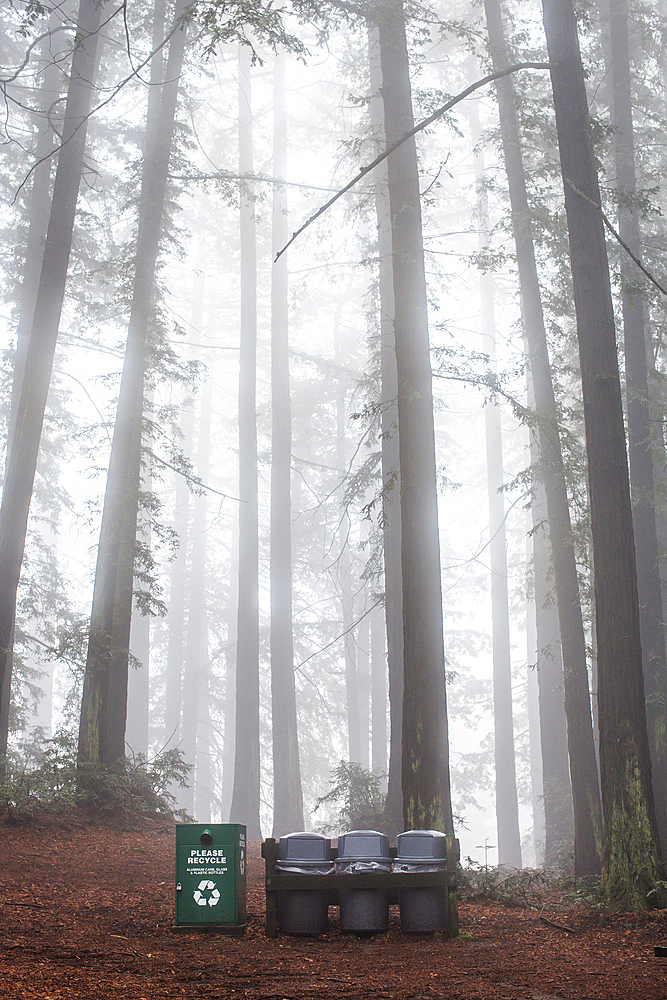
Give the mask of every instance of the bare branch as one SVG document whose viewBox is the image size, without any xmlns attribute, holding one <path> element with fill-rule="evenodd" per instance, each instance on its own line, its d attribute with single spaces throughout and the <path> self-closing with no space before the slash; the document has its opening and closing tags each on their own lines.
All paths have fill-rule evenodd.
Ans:
<svg viewBox="0 0 667 1000">
<path fill-rule="evenodd" d="M 288 242 L 276 255 L 274 262 L 278 260 L 281 256 L 303 231 L 328 210 L 336 201 L 350 190 L 354 185 L 388 157 L 393 152 L 409 139 L 414 136 L 447 113 L 450 109 L 474 92 L 489 83 L 507 76 L 515 72 L 526 69 L 547 70 L 551 68 L 550 63 L 534 62 L 527 62 L 514 65 L 508 68 L 486 76 L 472 84 L 406 133 L 402 138 L 391 145 L 360 171 L 346 186 L 341 189 L 294 233 Z"/>
<path fill-rule="evenodd" d="M 667 290 L 654 276 L 645 266 L 641 260 L 632 250 L 616 230 L 600 205 L 586 195 L 568 178 L 565 178 L 565 182 L 570 189 L 580 197 L 595 208 L 601 213 L 604 225 L 614 237 L 620 245 L 649 280 L 663 295 L 667 296 Z"/>
</svg>

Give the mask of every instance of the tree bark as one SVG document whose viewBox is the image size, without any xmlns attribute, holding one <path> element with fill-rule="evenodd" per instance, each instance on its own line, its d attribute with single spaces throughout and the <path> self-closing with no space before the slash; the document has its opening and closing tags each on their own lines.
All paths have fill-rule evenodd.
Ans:
<svg viewBox="0 0 667 1000">
<path fill-rule="evenodd" d="M 391 832 L 399 832 L 403 827 L 402 752 L 403 672 L 403 607 L 401 561 L 401 518 L 399 440 L 397 400 L 398 390 L 394 333 L 394 292 L 393 288 L 391 219 L 388 193 L 387 164 L 384 160 L 375 171 L 375 205 L 376 209 L 380 314 L 382 467 L 382 501 L 385 604 L 390 721 L 388 784 L 385 811 Z M 381 93 L 382 75 L 379 48 L 379 34 L 376 26 L 369 26 L 369 56 L 371 95 L 370 111 L 374 138 L 378 151 L 386 146 L 383 105 Z"/>
<path fill-rule="evenodd" d="M 655 490 L 646 342 L 643 299 L 633 280 L 638 276 L 636 266 L 626 253 L 621 253 L 621 289 L 625 358 L 627 431 L 641 633 L 647 723 L 652 766 L 653 792 L 663 857 L 667 849 L 667 756 L 666 709 L 667 675 L 655 503 Z M 641 259 L 641 240 L 638 212 L 632 200 L 636 193 L 634 138 L 629 53 L 627 0 L 609 0 L 609 9 L 616 185 L 619 196 L 618 215 L 619 234 L 637 257 Z"/>
<path fill-rule="evenodd" d="M 135 607 L 131 622 L 130 639 L 130 654 L 137 660 L 137 665 L 130 667 L 128 677 L 126 743 L 133 756 L 141 755 L 148 758 L 149 734 L 149 714 L 150 680 L 149 672 L 150 658 L 150 633 L 151 617 L 143 614 Z"/>
<path fill-rule="evenodd" d="M 270 546 L 271 625 L 271 673 L 274 798 L 273 838 L 278 838 L 289 832 L 302 830 L 304 825 L 298 735 L 292 624 L 293 617 L 291 463 L 292 420 L 290 394 L 288 288 L 287 258 L 284 254 L 273 266 L 271 292 L 271 390 L 272 426 Z M 274 65 L 274 134 L 273 139 L 274 179 L 285 180 L 287 168 L 287 137 L 285 55 L 277 55 Z M 274 254 L 286 243 L 289 234 L 285 185 L 273 183 L 272 241 Z"/>
<path fill-rule="evenodd" d="M 635 556 L 621 393 L 608 265 L 597 175 L 575 16 L 571 0 L 543 0 L 544 22 L 548 48 L 567 218 L 581 369 L 587 451 L 596 610 L 601 783 L 605 830 L 601 893 L 609 904 L 637 911 L 647 907 L 650 892 L 654 902 L 660 902 L 658 836 L 654 810 L 645 708 Z"/>
<path fill-rule="evenodd" d="M 545 816 L 544 862 L 547 867 L 562 866 L 571 858 L 574 862 L 574 814 L 568 750 L 568 734 L 564 695 L 564 674 L 558 610 L 554 597 L 551 579 L 553 568 L 547 522 L 546 498 L 543 484 L 539 481 L 535 484 L 531 506 L 533 526 L 536 620 L 536 647 L 533 653 L 537 667 L 540 725 L 540 740 L 543 777 L 543 797 Z M 532 434 L 531 457 L 533 466 L 538 462 L 538 447 Z"/>
<path fill-rule="evenodd" d="M 40 104 L 44 105 L 41 115 L 35 117 L 35 129 L 34 164 L 32 172 L 32 182 L 27 207 L 28 232 L 26 242 L 19 316 L 16 335 L 10 416 L 8 426 L 8 446 L 13 437 L 21 391 L 30 331 L 33 320 L 38 291 L 51 205 L 51 181 L 53 158 L 57 135 L 52 118 L 53 107 L 60 96 L 60 70 L 58 62 L 49 52 L 54 38 L 49 34 L 42 48 L 42 56 L 48 60 L 42 76 L 42 86 L 40 90 Z M 48 22 L 51 32 L 59 21 L 53 13 Z"/>
<path fill-rule="evenodd" d="M 381 607 L 377 607 L 370 613 L 371 625 L 371 767 L 373 771 L 385 776 L 380 785 L 386 789 L 387 759 L 387 662 L 385 652 L 385 623 Z"/>
<path fill-rule="evenodd" d="M 537 646 L 536 635 L 536 610 L 534 595 L 528 597 L 526 608 L 526 694 L 528 723 L 529 751 L 534 859 L 534 868 L 541 868 L 543 864 L 545 840 L 545 821 L 542 760 L 541 753 L 539 706 L 539 691 L 537 667 L 535 660 L 535 654 Z M 527 567 L 531 564 L 532 544 L 529 536 L 527 547 Z"/>
<path fill-rule="evenodd" d="M 360 755 L 359 762 L 364 770 L 368 770 L 370 766 L 370 625 L 370 615 L 365 613 L 358 625 L 357 658 L 357 672 L 359 708 Z"/>
<path fill-rule="evenodd" d="M 197 722 L 196 764 L 195 779 L 195 805 L 194 814 L 200 823 L 211 823 L 212 809 L 214 798 L 213 759 L 215 744 L 213 723 L 211 717 L 211 666 L 208 654 L 208 615 L 204 604 L 201 619 L 201 636 L 200 643 L 201 651 L 199 685 L 198 684 L 199 702 Z"/>
<path fill-rule="evenodd" d="M 450 782 L 437 499 L 434 421 L 418 166 L 414 139 L 409 139 L 393 152 L 387 160 L 392 233 L 393 284 L 395 308 L 394 331 L 398 383 L 399 459 L 401 474 L 401 547 L 404 648 L 403 744 L 402 771 L 405 828 L 431 828 L 453 834 Z M 377 9 L 386 140 L 390 145 L 406 134 L 413 126 L 411 91 L 404 15 L 401 0 L 392 0 Z"/>
<path fill-rule="evenodd" d="M 7 746 L 8 699 L 11 688 L 11 648 L 18 586 L 25 544 L 27 525 L 45 409 L 51 377 L 72 241 L 72 234 L 80 181 L 83 166 L 88 114 L 92 105 L 98 34 L 103 5 L 93 0 L 81 0 L 77 17 L 77 43 L 73 54 L 62 135 L 36 301 L 25 357 L 25 374 L 15 415 L 14 431 L 9 446 L 0 514 L 0 698 L 0 759 L 4 758 Z"/>
<path fill-rule="evenodd" d="M 236 677 L 236 728 L 234 781 L 231 809 L 231 821 L 246 824 L 248 840 L 261 839 L 259 811 L 260 795 L 259 672 L 258 488 L 256 408 L 256 345 L 257 341 L 255 200 L 248 182 L 242 181 L 240 229 L 241 263 L 241 330 L 239 368 L 239 576 Z M 242 178 L 253 174 L 252 116 L 250 70 L 250 53 L 246 46 L 239 47 L 239 172 Z"/>
<path fill-rule="evenodd" d="M 177 747 L 180 737 L 180 728 L 182 701 L 182 681 L 184 658 L 187 571 L 187 558 L 190 488 L 184 476 L 178 476 L 176 481 L 174 511 L 172 527 L 179 546 L 171 565 L 167 626 L 168 630 L 166 676 L 164 745 Z M 194 406 L 190 403 L 183 406 L 181 430 L 183 437 L 183 447 L 185 454 L 191 454 L 193 446 L 194 422 Z"/>
<path fill-rule="evenodd" d="M 350 521 L 347 508 L 343 507 L 339 521 L 339 545 L 337 565 L 337 576 L 340 595 L 343 640 L 346 713 L 348 736 L 348 758 L 350 762 L 361 763 L 361 743 L 359 691 L 357 661 L 357 648 L 354 630 L 354 599 L 352 578 L 353 564 L 350 548 Z M 346 470 L 345 445 L 345 408 L 346 398 L 344 385 L 339 385 L 336 398 L 337 420 L 337 465 L 340 479 L 343 483 Z"/>
<path fill-rule="evenodd" d="M 162 222 L 180 75 L 187 34 L 181 26 L 172 36 L 159 103 L 149 99 L 131 310 L 108 473 L 98 551 L 80 721 L 78 756 L 81 778 L 85 784 L 84 769 L 91 766 L 119 767 L 124 761 L 129 643 L 141 465 L 141 449 L 148 329 Z M 179 23 L 186 4 L 179 0 L 174 13 L 175 23 Z"/>
<path fill-rule="evenodd" d="M 56 135 L 51 117 L 51 111 L 59 96 L 60 68 L 50 51 L 53 40 L 50 33 L 43 43 L 41 53 L 48 61 L 42 76 L 40 95 L 43 113 L 35 116 L 35 140 L 33 152 L 34 162 L 31 185 L 26 210 L 28 229 L 25 247 L 25 256 L 20 294 L 19 314 L 13 358 L 13 375 L 5 461 L 6 476 L 11 444 L 14 436 L 30 333 L 37 299 L 44 248 L 49 221 L 51 201 L 51 178 Z M 6 665 L 4 691 L 0 693 L 0 734 L 8 734 L 10 721 L 11 683 L 13 666 L 14 628 L 12 628 Z M 53 13 L 49 20 L 49 27 L 52 31 L 59 21 Z M 0 770 L 3 742 L 6 748 L 7 736 L 0 735 Z"/>
<path fill-rule="evenodd" d="M 514 742 L 507 558 L 505 528 L 505 503 L 502 488 L 504 484 L 500 411 L 495 401 L 487 400 L 484 410 L 489 521 L 489 546 L 491 582 L 493 666 L 494 746 L 495 784 L 498 863 L 521 869 L 521 839 L 519 827 Z M 480 275 L 482 339 L 482 352 L 488 356 L 488 372 L 495 378 L 497 369 L 496 360 L 493 274 L 487 271 Z M 475 151 L 475 174 L 477 182 L 477 208 L 480 250 L 488 244 L 489 234 L 488 196 L 485 186 L 484 164 L 482 151 Z"/>
<path fill-rule="evenodd" d="M 206 607 L 207 493 L 202 491 L 195 500 L 192 528 L 192 543 L 190 563 L 190 582 L 188 604 L 188 619 L 184 659 L 183 702 L 181 729 L 181 747 L 184 759 L 192 768 L 188 788 L 182 789 L 179 799 L 183 808 L 190 814 L 195 814 L 195 789 L 199 791 L 196 815 L 201 823 L 203 814 L 210 812 L 210 800 L 206 806 L 203 791 L 207 783 L 206 772 L 211 770 L 202 755 L 202 767 L 204 774 L 200 775 L 200 751 L 208 745 L 208 733 L 204 732 L 203 720 L 208 714 L 207 696 L 209 663 Z M 201 399 L 197 456 L 197 474 L 203 482 L 207 481 L 209 472 L 212 384 L 209 379 L 203 389 Z"/>
<path fill-rule="evenodd" d="M 563 681 L 575 830 L 574 859 L 576 873 L 582 875 L 597 874 L 600 869 L 602 834 L 601 811 L 589 695 L 585 639 L 578 586 L 577 572 L 556 409 L 537 272 L 513 87 L 508 77 L 496 82 L 500 113 L 502 141 L 508 179 L 531 379 L 535 403 L 542 475 L 546 497 L 555 580 L 563 663 Z M 508 64 L 499 0 L 484 0 L 495 70 L 504 69 Z M 562 796 L 566 789 L 554 787 L 553 794 Z M 545 794 L 550 794 L 548 778 L 545 770 Z"/>
</svg>

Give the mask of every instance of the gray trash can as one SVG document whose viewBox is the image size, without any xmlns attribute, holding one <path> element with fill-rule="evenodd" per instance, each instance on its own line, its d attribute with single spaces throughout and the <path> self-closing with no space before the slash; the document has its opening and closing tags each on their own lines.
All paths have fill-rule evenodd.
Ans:
<svg viewBox="0 0 667 1000">
<path fill-rule="evenodd" d="M 431 933 L 445 930 L 448 922 L 447 905 L 447 889 L 426 888 L 399 889 L 399 900 L 402 931 L 410 933 Z M 445 833 L 431 830 L 411 830 L 397 836 L 397 854 L 394 865 L 394 872 L 432 872 L 445 870 L 447 866 Z"/>
<path fill-rule="evenodd" d="M 357 830 L 340 835 L 338 839 L 338 857 L 335 863 L 337 872 L 349 875 L 352 884 L 355 874 L 391 871 L 391 858 L 389 848 L 389 837 L 377 831 Z M 339 895 L 341 931 L 347 933 L 376 933 L 388 930 L 389 893 L 387 889 L 341 889 Z"/>
<path fill-rule="evenodd" d="M 309 935 L 324 933 L 328 930 L 328 891 L 324 882 L 322 889 L 286 890 L 278 894 L 278 924 L 281 931 L 288 934 Z M 330 858 L 331 848 L 330 840 L 321 835 L 307 832 L 298 832 L 280 837 L 278 859 L 276 865 L 276 875 L 284 874 L 325 875 L 333 872 L 334 866 Z"/>
</svg>

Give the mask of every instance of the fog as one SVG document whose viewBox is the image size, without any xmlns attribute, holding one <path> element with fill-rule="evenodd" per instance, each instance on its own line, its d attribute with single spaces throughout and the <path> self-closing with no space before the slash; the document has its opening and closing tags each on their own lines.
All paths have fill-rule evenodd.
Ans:
<svg viewBox="0 0 667 1000">
<path fill-rule="evenodd" d="M 9 752 L 36 761 L 44 740 L 64 732 L 88 747 L 86 686 L 110 649 L 107 698 L 128 703 L 95 760 L 108 764 L 124 732 L 125 754 L 153 761 L 176 748 L 191 767 L 186 788 L 170 785 L 176 805 L 199 822 L 247 822 L 267 836 L 302 803 L 303 828 L 338 834 L 356 787 L 321 805 L 341 761 L 356 763 L 375 789 L 356 816 L 381 827 L 398 693 L 390 710 L 391 630 L 386 545 L 405 491 L 387 450 L 400 431 L 401 396 L 387 388 L 387 284 L 400 290 L 396 259 L 380 233 L 390 214 L 385 159 L 302 231 L 275 263 L 277 250 L 384 148 L 382 117 L 387 86 L 375 87 L 383 37 L 344 4 L 287 6 L 282 15 L 242 2 L 226 14 L 207 2 L 191 9 L 184 23 L 169 5 L 103 6 L 97 49 L 83 79 L 93 105 L 75 121 L 65 110 L 77 10 L 47 5 L 3 7 L 3 223 L 2 398 L 3 438 L 17 443 L 39 375 L 19 373 L 21 345 L 41 335 L 49 315 L 57 338 L 17 592 L 9 724 Z M 521 296 L 512 212 L 493 81 L 475 89 L 417 135 L 418 184 L 431 363 L 438 531 L 425 546 L 439 550 L 444 661 L 446 688 L 451 807 L 462 856 L 481 864 L 541 865 L 546 849 L 542 762 L 555 752 L 540 736 L 539 669 L 561 669 L 554 570 L 533 562 L 533 546 L 549 534 Z M 534 241 L 562 447 L 596 726 L 592 544 L 577 333 L 549 72 L 534 67 L 513 73 Z M 406 14 L 413 117 L 417 124 L 492 71 L 483 8 L 452 4 Z M 662 147 L 655 141 L 665 102 L 638 81 L 658 72 L 659 52 L 641 50 L 642 22 L 631 36 L 639 198 L 649 271 L 662 246 Z M 606 21 L 594 4 L 579 29 L 604 209 L 612 218 L 619 203 Z M 63 305 L 40 307 L 57 198 L 56 166 L 82 140 Z M 662 449 L 662 307 L 657 289 L 634 269 L 631 279 L 643 299 L 653 383 L 651 419 Z M 548 59 L 539 6 L 507 4 L 504 15 L 512 62 L 545 65 Z M 546 852 L 566 865 L 573 849 L 570 789 L 551 787 L 568 817 Z M 620 317 L 624 247 L 608 236 L 614 306 Z M 503 849 L 503 810 L 517 821 L 521 855 Z M 135 587 L 129 654 L 118 653 L 130 620 L 120 606 L 129 585 Z M 121 429 L 124 392 L 144 402 Z M 17 516 L 5 512 L 1 536 L 22 533 Z M 167 76 L 181 35 L 185 54 L 173 80 Z M 547 685 L 563 709 L 562 679 Z M 394 745 L 393 766 L 400 786 L 400 745 Z M 393 30 L 402 8 L 384 11 Z"/>
</svg>

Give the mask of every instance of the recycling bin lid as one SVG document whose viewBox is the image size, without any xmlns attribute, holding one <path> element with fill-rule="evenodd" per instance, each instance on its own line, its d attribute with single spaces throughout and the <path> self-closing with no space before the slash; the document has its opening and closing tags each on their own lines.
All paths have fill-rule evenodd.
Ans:
<svg viewBox="0 0 667 1000">
<path fill-rule="evenodd" d="M 278 857 L 279 861 L 290 860 L 305 862 L 321 862 L 330 860 L 331 840 L 322 835 L 308 832 L 296 832 L 282 836 L 279 840 L 279 850 Z"/>
<path fill-rule="evenodd" d="M 377 831 L 367 830 L 355 830 L 339 835 L 338 840 L 338 860 L 348 859 L 363 860 L 390 860 L 389 841 L 388 836 Z"/>
<path fill-rule="evenodd" d="M 447 859 L 447 839 L 444 833 L 434 830 L 411 830 L 399 834 L 397 838 L 397 859 L 421 860 L 426 859 Z"/>
</svg>

